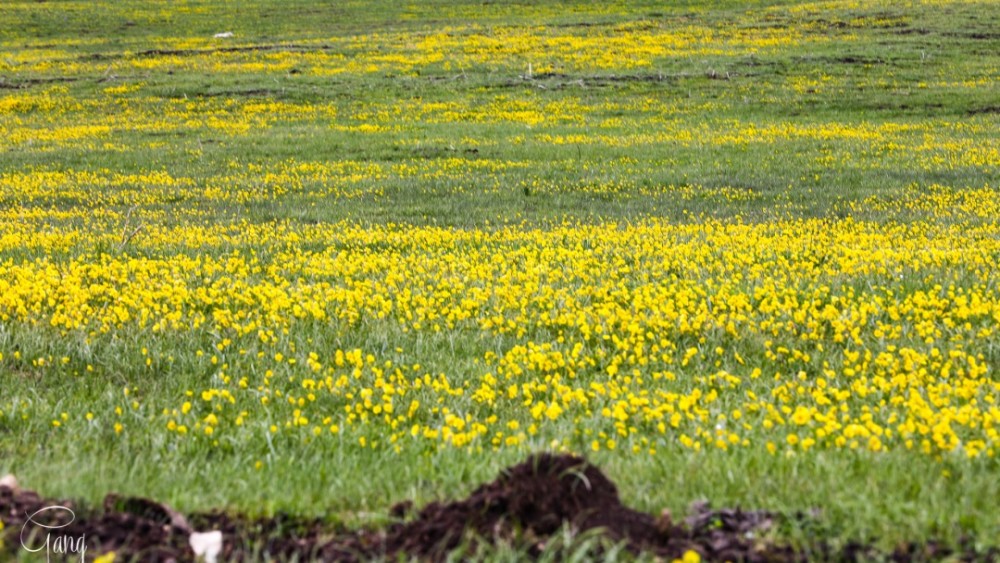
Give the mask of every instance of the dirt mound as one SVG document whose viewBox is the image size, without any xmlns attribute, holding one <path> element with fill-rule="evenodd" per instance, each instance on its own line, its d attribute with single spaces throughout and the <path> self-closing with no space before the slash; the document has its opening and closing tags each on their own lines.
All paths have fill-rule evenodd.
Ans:
<svg viewBox="0 0 1000 563">
<path fill-rule="evenodd" d="M 704 558 L 726 560 L 756 560 L 765 555 L 768 560 L 794 559 L 794 552 L 775 548 L 760 550 L 745 537 L 745 532 L 771 524 L 770 515 L 733 510 L 718 514 L 706 509 L 691 526 L 675 525 L 666 514 L 658 518 L 631 509 L 621 504 L 616 486 L 598 469 L 579 457 L 541 454 L 504 471 L 498 479 L 475 490 L 467 499 L 449 503 L 431 503 L 422 510 L 412 522 L 391 527 L 386 533 L 385 552 L 390 555 L 407 554 L 439 559 L 465 541 L 506 541 L 510 543 L 527 542 L 529 553 L 538 554 L 549 539 L 567 524 L 578 532 L 600 529 L 612 542 L 625 542 L 632 550 L 651 552 L 668 557 L 678 557 L 688 550 L 694 550 Z"/>
<path fill-rule="evenodd" d="M 416 512 L 408 501 L 394 506 L 391 513 L 402 521 L 382 529 L 347 530 L 320 520 L 281 515 L 261 520 L 218 512 L 183 515 L 153 500 L 108 495 L 101 510 L 78 507 L 72 502 L 43 499 L 37 493 L 0 486 L 0 518 L 5 526 L 0 535 L 0 556 L 23 549 L 19 535 L 24 527 L 42 532 L 30 547 L 42 547 L 46 533 L 70 538 L 85 537 L 88 558 L 114 550 L 121 560 L 162 561 L 193 561 L 195 555 L 187 541 L 192 531 L 221 530 L 223 539 L 220 561 L 259 560 L 263 555 L 276 559 L 355 561 L 382 558 L 417 557 L 424 560 L 442 560 L 457 547 L 499 543 L 517 546 L 535 556 L 567 525 L 576 532 L 594 531 L 634 552 L 654 554 L 670 561 L 692 550 L 708 561 L 802 561 L 812 559 L 854 560 L 879 557 L 897 561 L 939 559 L 952 553 L 938 544 L 900 546 L 893 554 L 880 554 L 858 542 L 834 552 L 821 540 L 801 550 L 767 540 L 765 532 L 783 517 L 768 512 L 734 509 L 712 510 L 707 504 L 695 505 L 686 520 L 675 523 L 668 512 L 657 517 L 628 508 L 621 503 L 616 486 L 602 472 L 578 456 L 540 454 L 503 471 L 497 479 L 476 489 L 465 499 L 446 503 L 432 502 Z M 999 554 L 994 551 L 986 554 L 965 553 L 963 558 L 989 560 Z M 65 559 L 79 559 L 75 552 Z M 46 510 L 55 505 L 64 510 Z"/>
<path fill-rule="evenodd" d="M 60 538 L 84 538 L 87 554 L 97 555 L 111 551 L 132 555 L 149 561 L 194 560 L 194 554 L 187 545 L 190 529 L 173 525 L 167 513 L 175 513 L 162 505 L 145 499 L 125 499 L 120 507 L 109 502 L 118 497 L 108 494 L 104 510 L 100 512 L 81 507 L 71 500 L 42 499 L 36 492 L 0 487 L 0 519 L 4 524 L 4 532 L 8 532 L 6 541 L 0 541 L 9 550 L 23 549 L 43 553 L 47 551 L 56 561 L 59 552 L 56 540 Z M 79 559 L 79 549 L 62 549 L 69 559 Z M 50 549 L 44 548 L 47 541 Z"/>
<path fill-rule="evenodd" d="M 496 540 L 513 539 L 518 535 L 529 538 L 546 538 L 555 533 L 565 524 L 581 531 L 602 527 L 613 540 L 630 540 L 643 544 L 659 535 L 654 519 L 647 514 L 636 512 L 622 505 L 615 485 L 595 467 L 576 457 L 542 454 L 504 471 L 498 479 L 475 490 L 467 499 L 449 503 L 431 503 L 421 510 L 414 521 L 389 529 L 386 540 L 386 549 L 389 554 L 405 553 L 427 556 L 440 555 L 454 548 L 471 533 L 475 536 Z"/>
</svg>

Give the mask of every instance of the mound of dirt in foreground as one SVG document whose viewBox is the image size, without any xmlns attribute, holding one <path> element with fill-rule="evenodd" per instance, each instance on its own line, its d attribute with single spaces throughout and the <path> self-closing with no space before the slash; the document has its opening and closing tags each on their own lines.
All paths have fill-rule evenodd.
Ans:
<svg viewBox="0 0 1000 563">
<path fill-rule="evenodd" d="M 533 548 L 538 549 L 565 524 L 580 532 L 600 527 L 613 542 L 625 541 L 634 549 L 650 551 L 669 556 L 679 556 L 691 548 L 710 558 L 723 560 L 754 559 L 763 553 L 746 538 L 745 532 L 770 524 L 770 515 L 727 510 L 718 521 L 710 515 L 700 516 L 698 530 L 674 525 L 666 515 L 658 519 L 622 505 L 615 485 L 597 468 L 576 457 L 542 454 L 504 471 L 498 479 L 477 489 L 466 499 L 445 504 L 431 503 L 420 511 L 412 522 L 391 527 L 386 533 L 385 548 L 389 554 L 402 553 L 433 557 L 443 555 L 471 533 L 474 537 L 513 541 L 518 533 L 522 539 L 534 540 Z M 767 554 L 772 558 L 792 558 L 794 553 L 771 549 Z"/>
<path fill-rule="evenodd" d="M 5 526 L 0 535 L 0 554 L 23 549 L 19 536 L 23 530 L 39 532 L 27 548 L 43 548 L 47 532 L 50 546 L 73 545 L 72 540 L 58 544 L 58 537 L 85 538 L 87 558 L 115 550 L 119 560 L 190 561 L 196 558 L 188 540 L 193 531 L 221 530 L 223 541 L 219 561 L 257 559 L 264 553 L 272 557 L 347 561 L 406 556 L 439 561 L 457 547 L 484 542 L 510 544 L 538 555 L 566 525 L 577 533 L 596 529 L 614 543 L 624 543 L 631 551 L 655 554 L 669 561 L 693 550 L 705 561 L 802 561 L 816 558 L 846 560 L 878 556 L 875 552 L 856 544 L 833 553 L 820 539 L 806 552 L 762 539 L 780 517 L 771 513 L 736 509 L 712 510 L 702 504 L 683 522 L 673 522 L 667 513 L 657 517 L 622 506 L 615 486 L 600 470 L 575 456 L 542 454 L 503 471 L 495 481 L 478 487 L 467 499 L 445 503 L 434 502 L 413 513 L 409 502 L 397 504 L 391 512 L 402 521 L 383 529 L 343 530 L 322 522 L 281 515 L 268 519 L 252 519 L 220 513 L 182 515 L 166 506 L 147 499 L 108 496 L 101 511 L 77 511 L 73 502 L 44 499 L 34 492 L 0 485 L 0 518 Z M 881 555 L 896 561 L 941 559 L 953 553 L 935 544 L 902 546 L 893 553 Z M 964 558 L 994 560 L 999 554 L 995 551 L 984 554 L 964 554 Z M 79 559 L 78 551 L 67 554 L 67 559 Z M 55 505 L 71 510 L 42 510 Z"/>
</svg>

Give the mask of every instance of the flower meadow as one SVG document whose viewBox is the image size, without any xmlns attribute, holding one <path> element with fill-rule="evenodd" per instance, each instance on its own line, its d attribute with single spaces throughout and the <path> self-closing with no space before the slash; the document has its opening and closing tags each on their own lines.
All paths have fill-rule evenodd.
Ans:
<svg viewBox="0 0 1000 563">
<path fill-rule="evenodd" d="M 98 498 L 111 487 L 162 496 L 184 507 L 212 505 L 354 512 L 469 485 L 505 461 L 543 450 L 579 453 L 618 469 L 640 503 L 656 508 L 702 497 L 790 506 L 825 503 L 834 533 L 995 538 L 1000 418 L 1000 277 L 1000 138 L 995 101 L 999 67 L 996 8 L 973 2 L 840 2 L 674 7 L 629 2 L 483 6 L 454 2 L 441 6 L 347 3 L 336 13 L 302 3 L 259 3 L 247 18 L 215 2 L 64 3 L 8 2 L 1 6 L 0 116 L 0 468 L 62 494 Z M 674 492 L 655 490 L 665 473 L 688 484 Z M 884 492 L 884 505 L 861 515 L 857 505 Z M 343 485 L 370 473 L 384 484 Z"/>
<path fill-rule="evenodd" d="M 31 327 L 93 348 L 126 333 L 145 335 L 141 354 L 148 378 L 179 368 L 179 349 L 155 345 L 160 339 L 196 341 L 192 362 L 206 377 L 171 403 L 156 405 L 129 396 L 142 393 L 141 379 L 124 389 L 113 412 L 49 412 L 22 399 L 4 406 L 11 423 L 49 414 L 54 432 L 103 419 L 120 434 L 133 424 L 163 432 L 168 443 L 201 442 L 212 447 L 258 448 L 269 434 L 291 442 L 332 441 L 341 446 L 393 449 L 458 447 L 477 453 L 509 447 L 620 448 L 642 455 L 701 448 L 762 448 L 773 454 L 796 455 L 819 449 L 904 449 L 931 456 L 994 457 L 997 448 L 1000 385 L 990 376 L 991 350 L 1000 310 L 992 276 L 999 249 L 995 229 L 961 223 L 947 227 L 794 220 L 752 225 L 709 221 L 677 226 L 654 220 L 632 225 L 569 223 L 544 227 L 464 230 L 392 225 L 375 227 L 339 223 L 296 229 L 280 224 L 154 232 L 128 257 L 73 252 L 58 262 L 47 256 L 6 265 L 0 312 L 6 326 Z M 28 354 L 13 350 L 4 359 L 46 377 L 107 377 L 80 353 Z M 457 373 L 447 369 L 448 353 L 432 368 L 411 360 L 406 347 L 420 346 L 425 334 L 475 349 L 472 365 Z M 364 346 L 321 346 L 295 336 L 330 330 L 346 343 L 353 332 L 368 333 Z M 980 194 L 982 208 L 971 212 L 995 216 L 996 195 Z M 100 245 L 91 233 L 67 232 L 80 246 Z"/>
</svg>

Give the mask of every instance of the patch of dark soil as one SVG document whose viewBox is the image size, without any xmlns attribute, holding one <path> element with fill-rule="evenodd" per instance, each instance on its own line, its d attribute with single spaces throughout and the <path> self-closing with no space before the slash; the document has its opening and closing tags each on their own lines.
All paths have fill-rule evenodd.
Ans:
<svg viewBox="0 0 1000 563">
<path fill-rule="evenodd" d="M 771 540 L 767 531 L 788 517 L 808 524 L 811 518 L 802 514 L 783 516 L 768 512 L 733 509 L 712 510 L 706 502 L 694 505 L 688 518 L 675 522 L 667 511 L 657 517 L 623 506 L 614 483 L 582 458 L 566 455 L 540 454 L 503 471 L 497 479 L 476 489 L 465 499 L 449 502 L 432 502 L 416 512 L 409 500 L 397 504 L 389 511 L 398 522 L 379 529 L 350 530 L 319 519 L 306 519 L 284 514 L 260 520 L 218 512 L 183 515 L 167 506 L 148 499 L 108 495 L 101 510 L 77 506 L 71 501 L 43 499 L 37 493 L 0 486 L 0 519 L 5 524 L 0 536 L 0 556 L 22 549 L 19 534 L 26 528 L 30 548 L 44 547 L 45 535 L 85 539 L 89 557 L 115 550 L 120 560 L 165 561 L 194 561 L 195 555 L 188 542 L 192 531 L 221 531 L 223 539 L 220 561 L 241 561 L 252 559 L 347 561 L 411 558 L 432 561 L 444 560 L 456 547 L 500 543 L 518 546 L 530 555 L 539 555 L 550 540 L 567 526 L 576 532 L 595 531 L 631 550 L 670 560 L 692 550 L 708 561 L 780 561 L 884 559 L 894 561 L 938 560 L 949 556 L 965 560 L 996 560 L 1000 551 L 980 553 L 965 545 L 959 553 L 935 542 L 903 544 L 890 554 L 875 551 L 868 542 L 854 542 L 835 550 L 818 537 L 813 545 L 797 548 Z"/>
<path fill-rule="evenodd" d="M 61 77 L 39 78 L 29 79 L 14 81 L 8 81 L 4 78 L 0 76 L 0 89 L 24 89 L 39 85 L 58 83 L 64 83 L 75 82 L 81 79 L 74 77 Z"/>
<path fill-rule="evenodd" d="M 871 57 L 862 55 L 847 54 L 840 56 L 812 56 L 808 55 L 795 57 L 794 61 L 811 64 L 836 64 L 859 65 L 874 65 L 895 64 L 893 61 L 875 57 Z"/>
<path fill-rule="evenodd" d="M 1000 40 L 1000 33 L 994 32 L 952 32 L 944 34 L 951 37 L 963 38 L 977 40 L 991 41 Z"/>
<path fill-rule="evenodd" d="M 144 58 L 164 56 L 173 56 L 184 57 L 209 55 L 219 53 L 229 53 L 266 52 L 271 51 L 304 53 L 329 51 L 335 49 L 333 45 L 321 44 L 313 45 L 291 44 L 255 44 L 248 45 L 225 47 L 192 49 L 149 49 L 132 54 L 123 52 L 91 53 L 78 56 L 77 60 L 90 61 L 107 61 L 127 58 L 135 56 Z"/>
<path fill-rule="evenodd" d="M 881 111 L 912 112 L 926 112 L 932 114 L 944 108 L 942 103 L 909 104 L 905 103 L 898 103 L 894 104 L 886 103 L 867 107 L 870 109 Z"/>
<path fill-rule="evenodd" d="M 667 74 L 657 73 L 659 74 L 639 74 L 617 75 L 598 75 L 582 77 L 576 80 L 582 80 L 588 85 L 603 85 L 616 84 L 645 82 L 649 83 L 670 81 L 679 78 L 687 78 L 695 75 Z"/>
<path fill-rule="evenodd" d="M 16 491 L 6 487 L 0 487 L 0 517 L 6 530 L 11 529 L 4 543 L 8 549 L 44 550 L 46 541 L 55 546 L 60 537 L 75 543 L 77 538 L 83 538 L 88 553 L 99 554 L 114 551 L 148 561 L 193 560 L 194 556 L 186 542 L 191 529 L 171 524 L 167 508 L 153 508 L 157 503 L 143 499 L 126 499 L 121 507 L 107 510 L 112 494 L 106 502 L 106 509 L 100 513 L 77 506 L 73 501 L 44 499 L 32 491 Z"/>
<path fill-rule="evenodd" d="M 539 73 L 529 76 L 523 76 L 516 80 L 509 80 L 492 84 L 487 86 L 493 88 L 504 88 L 543 87 L 547 89 L 559 89 L 569 87 L 594 87 L 598 88 L 633 83 L 659 83 L 670 82 L 686 78 L 716 78 L 720 76 L 724 78 L 742 76 L 735 74 L 702 73 L 694 74 L 685 73 L 669 74 L 664 73 L 646 74 L 575 75 L 559 73 Z"/>
<path fill-rule="evenodd" d="M 220 53 L 235 53 L 269 51 L 294 52 L 304 53 L 311 52 L 327 51 L 334 48 L 330 45 L 271 44 L 252 45 L 199 49 L 152 49 L 138 52 L 135 56 L 144 57 L 169 56 L 193 56 Z"/>
<path fill-rule="evenodd" d="M 552 72 L 545 72 L 541 73 L 538 73 L 531 75 L 530 79 L 538 80 L 561 79 L 566 79 L 571 78 L 567 74 Z"/>
<path fill-rule="evenodd" d="M 1000 114 L 1000 105 L 991 105 L 977 108 L 973 108 L 967 111 L 967 115 L 993 114 Z"/>
<path fill-rule="evenodd" d="M 557 28 L 580 28 L 584 29 L 588 28 L 602 26 L 606 26 L 610 24 L 604 24 L 593 22 L 567 22 L 565 23 L 560 23 L 552 24 L 552 27 Z"/>
<path fill-rule="evenodd" d="M 282 93 L 280 90 L 266 89 L 248 89 L 246 90 L 221 90 L 195 93 L 194 95 L 198 97 L 208 98 L 215 97 L 280 97 Z"/>
<path fill-rule="evenodd" d="M 582 531 L 602 527 L 613 539 L 637 544 L 654 544 L 660 536 L 655 520 L 649 515 L 631 510 L 621 504 L 614 484 L 598 470 L 580 458 L 543 454 L 504 471 L 498 479 L 475 490 L 467 499 L 449 503 L 431 503 L 421 510 L 414 521 L 389 528 L 386 539 L 386 551 L 391 554 L 404 553 L 422 556 L 442 556 L 459 545 L 469 530 L 481 538 L 514 539 L 516 535 L 541 538 L 549 537 L 565 524 Z"/>
<path fill-rule="evenodd" d="M 868 65 L 883 64 L 886 62 L 880 59 L 860 56 L 855 56 L 847 55 L 849 56 L 838 57 L 831 59 L 831 62 L 842 64 L 859 65 Z"/>
</svg>

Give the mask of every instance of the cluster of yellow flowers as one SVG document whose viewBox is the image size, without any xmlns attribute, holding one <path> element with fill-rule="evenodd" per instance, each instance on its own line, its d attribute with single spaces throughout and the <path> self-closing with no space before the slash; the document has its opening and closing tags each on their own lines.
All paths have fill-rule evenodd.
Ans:
<svg viewBox="0 0 1000 563">
<path fill-rule="evenodd" d="M 569 223 L 547 227 L 462 230 L 407 226 L 244 224 L 233 227 L 179 227 L 149 235 L 145 248 L 187 241 L 189 251 L 135 256 L 108 253 L 5 261 L 0 278 L 0 319 L 5 325 L 45 327 L 65 334 L 140 331 L 155 340 L 166 334 L 212 335 L 213 348 L 196 354 L 213 375 L 209 387 L 189 390 L 182 403 L 161 412 L 163 427 L 181 439 L 192 433 L 204 439 L 258 440 L 261 434 L 287 434 L 313 440 L 349 437 L 365 447 L 445 446 L 495 449 L 546 440 L 563 448 L 622 448 L 651 453 L 663 448 L 756 447 L 793 452 L 820 448 L 913 449 L 934 455 L 994 456 L 1000 434 L 1000 389 L 976 340 L 994 338 L 1000 309 L 992 275 L 1000 244 L 996 225 L 974 219 L 997 213 L 1000 201 L 993 189 L 957 192 L 938 187 L 915 197 L 918 206 L 964 214 L 965 222 L 894 225 L 845 220 L 792 220 L 753 224 L 708 221 L 681 225 L 652 220 L 633 225 Z M 433 371 L 412 362 L 406 349 L 304 349 L 287 336 L 312 329 L 370 331 L 452 340 L 476 334 L 494 344 L 471 363 L 456 362 L 454 369 Z M 143 350 L 150 372 L 169 370 L 175 359 Z M 70 359 L 17 358 L 56 371 Z M 66 229 L 62 235 L 87 242 L 95 233 Z"/>
<path fill-rule="evenodd" d="M 284 123 L 309 120 L 331 122 L 336 116 L 337 108 L 330 104 L 299 104 L 265 100 L 169 99 L 141 95 L 144 82 L 128 82 L 103 89 L 104 96 L 80 100 L 65 86 L 56 86 L 37 91 L 18 92 L 0 99 L 0 146 L 6 150 L 12 149 L 50 152 L 67 148 L 125 152 L 136 149 L 132 141 L 137 134 L 152 137 L 143 143 L 146 148 L 159 149 L 168 146 L 162 137 L 181 132 L 193 136 L 195 144 L 245 136 L 252 131 L 258 133 L 279 119 Z"/>
</svg>

